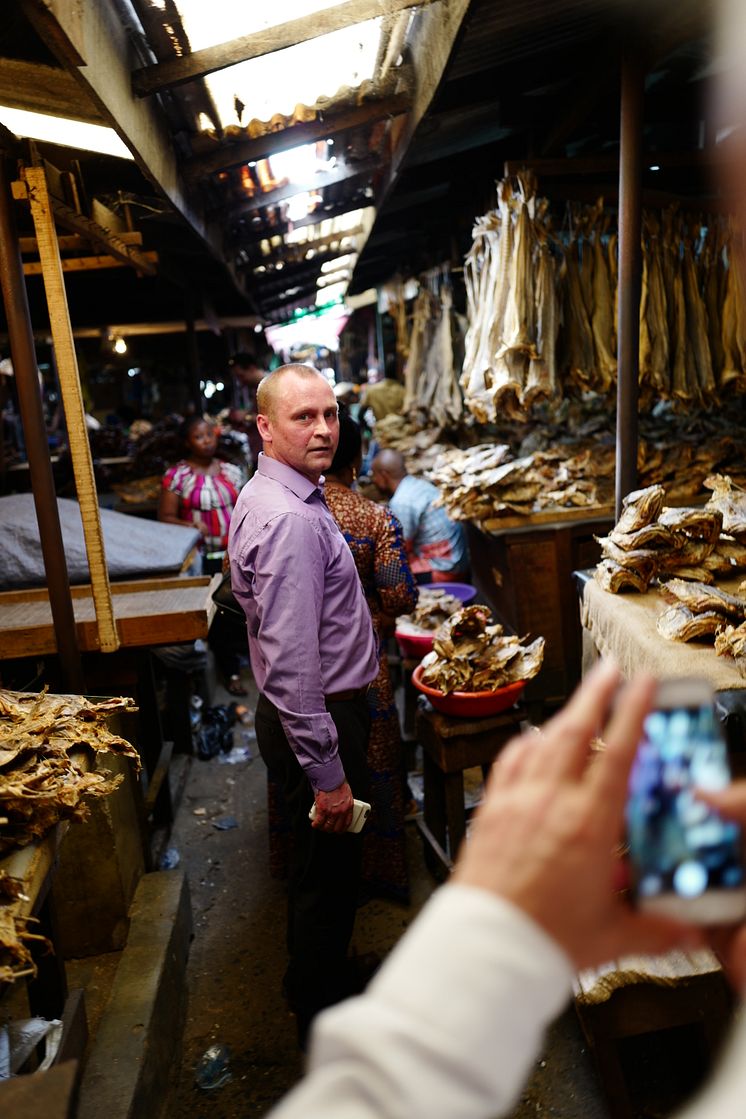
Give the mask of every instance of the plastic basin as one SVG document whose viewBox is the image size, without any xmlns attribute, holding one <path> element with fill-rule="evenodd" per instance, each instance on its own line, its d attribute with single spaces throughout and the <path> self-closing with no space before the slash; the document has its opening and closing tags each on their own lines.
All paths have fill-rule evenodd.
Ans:
<svg viewBox="0 0 746 1119">
<path fill-rule="evenodd" d="M 423 665 L 419 665 L 412 674 L 412 682 L 417 689 L 427 696 L 433 707 L 445 714 L 467 717 L 495 715 L 508 709 L 516 703 L 525 688 L 525 681 L 515 682 L 495 691 L 465 692 L 454 691 L 446 695 L 422 682 Z"/>
<path fill-rule="evenodd" d="M 473 585 L 458 583 L 441 582 L 436 582 L 421 585 L 420 590 L 436 590 L 445 592 L 462 601 L 465 605 L 471 602 L 477 596 L 477 590 Z"/>
<path fill-rule="evenodd" d="M 435 631 L 428 633 L 419 634 L 404 632 L 397 630 L 395 636 L 402 655 L 409 659 L 420 659 L 432 650 Z"/>
</svg>

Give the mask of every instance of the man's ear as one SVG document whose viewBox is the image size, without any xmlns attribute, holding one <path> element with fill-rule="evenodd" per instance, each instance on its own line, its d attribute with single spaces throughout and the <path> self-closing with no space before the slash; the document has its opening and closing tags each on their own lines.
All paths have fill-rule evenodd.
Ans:
<svg viewBox="0 0 746 1119">
<path fill-rule="evenodd" d="M 271 442 L 271 423 L 266 415 L 259 413 L 256 418 L 257 428 L 264 442 Z"/>
</svg>

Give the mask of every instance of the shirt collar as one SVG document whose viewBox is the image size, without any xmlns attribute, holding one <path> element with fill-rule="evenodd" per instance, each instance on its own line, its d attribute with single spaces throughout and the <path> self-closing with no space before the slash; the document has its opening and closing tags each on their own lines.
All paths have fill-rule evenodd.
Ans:
<svg viewBox="0 0 746 1119">
<path fill-rule="evenodd" d="M 258 457 L 257 472 L 280 483 L 290 490 L 301 500 L 305 502 L 314 492 L 323 496 L 324 475 L 321 475 L 318 487 L 306 477 L 291 467 L 260 452 Z"/>
</svg>

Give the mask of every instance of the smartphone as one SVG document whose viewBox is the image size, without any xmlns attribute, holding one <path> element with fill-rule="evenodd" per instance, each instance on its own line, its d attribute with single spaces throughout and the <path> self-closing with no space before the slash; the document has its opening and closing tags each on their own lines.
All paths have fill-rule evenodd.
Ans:
<svg viewBox="0 0 746 1119">
<path fill-rule="evenodd" d="M 735 922 L 746 916 L 746 885 L 739 825 L 724 819 L 695 796 L 695 789 L 719 790 L 731 782 L 727 748 L 714 707 L 714 694 L 708 682 L 699 679 L 683 678 L 660 682 L 653 710 L 648 714 L 630 778 L 626 820 L 634 900 L 640 909 L 703 925 Z"/>
<path fill-rule="evenodd" d="M 366 821 L 371 810 L 371 805 L 367 802 L 357 799 L 353 799 L 353 805 L 352 820 L 347 831 L 351 833 L 359 833 Z M 309 818 L 312 822 L 316 816 L 316 806 L 314 802 L 309 812 Z"/>
</svg>

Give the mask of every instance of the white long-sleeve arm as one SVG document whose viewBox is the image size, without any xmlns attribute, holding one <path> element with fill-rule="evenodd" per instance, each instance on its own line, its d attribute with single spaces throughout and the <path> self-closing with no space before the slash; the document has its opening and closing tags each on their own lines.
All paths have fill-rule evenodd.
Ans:
<svg viewBox="0 0 746 1119">
<path fill-rule="evenodd" d="M 538 926 L 513 906 L 482 890 L 451 884 L 439 889 L 363 995 L 332 1008 L 319 1017 L 314 1033 L 308 1075 L 272 1113 L 272 1119 L 410 1119 L 414 1115 L 427 1115 L 429 1119 L 490 1119 L 512 1107 L 540 1047 L 545 1029 L 570 997 L 572 969 L 568 959 Z"/>
</svg>

